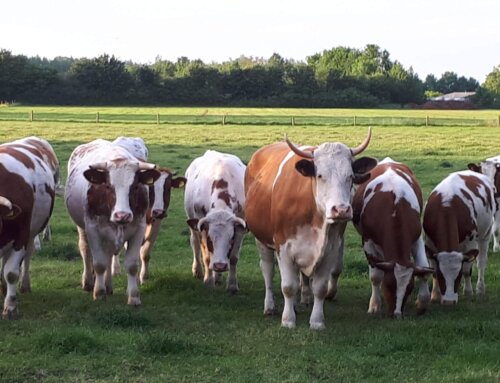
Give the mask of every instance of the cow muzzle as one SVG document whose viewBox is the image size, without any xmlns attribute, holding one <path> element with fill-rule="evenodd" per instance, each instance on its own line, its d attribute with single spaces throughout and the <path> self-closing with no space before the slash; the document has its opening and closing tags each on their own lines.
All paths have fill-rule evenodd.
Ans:
<svg viewBox="0 0 500 383">
<path fill-rule="evenodd" d="M 126 224 L 132 222 L 133 218 L 133 214 L 128 212 L 116 212 L 113 214 L 112 221 L 118 224 Z"/>
<path fill-rule="evenodd" d="M 163 209 L 154 209 L 152 212 L 152 217 L 155 219 L 162 219 L 166 217 L 166 211 Z"/>
<path fill-rule="evenodd" d="M 218 272 L 224 272 L 228 270 L 228 264 L 224 262 L 217 262 L 213 264 L 213 271 Z"/>
<path fill-rule="evenodd" d="M 330 216 L 326 218 L 328 222 L 331 223 L 335 222 L 352 220 L 353 216 L 352 208 L 350 205 L 346 205 L 340 204 L 342 205 L 337 205 L 332 207 L 331 209 Z"/>
</svg>

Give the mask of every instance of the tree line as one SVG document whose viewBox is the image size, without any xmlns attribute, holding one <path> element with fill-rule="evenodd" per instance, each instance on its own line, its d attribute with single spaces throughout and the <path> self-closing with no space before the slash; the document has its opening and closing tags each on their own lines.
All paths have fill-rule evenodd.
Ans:
<svg viewBox="0 0 500 383">
<path fill-rule="evenodd" d="M 172 105 L 298 107 L 375 107 L 385 104 L 421 104 L 430 96 L 457 91 L 477 91 L 475 103 L 485 107 L 500 107 L 500 65 L 489 74 L 484 84 L 479 84 L 477 80 L 460 76 L 453 72 L 446 72 L 439 78 L 429 74 L 423 82 L 411 68 L 407 69 L 399 62 L 391 60 L 388 52 L 375 45 L 368 45 L 363 49 L 337 47 L 309 56 L 305 62 L 286 59 L 275 53 L 267 59 L 242 56 L 222 63 L 209 63 L 180 56 L 175 63 L 158 57 L 153 64 L 140 64 L 128 61 L 122 61 L 111 55 L 105 54 L 95 58 L 79 58 L 57 57 L 53 59 L 15 55 L 4 49 L 0 50 L 0 101 L 66 105 Z"/>
</svg>

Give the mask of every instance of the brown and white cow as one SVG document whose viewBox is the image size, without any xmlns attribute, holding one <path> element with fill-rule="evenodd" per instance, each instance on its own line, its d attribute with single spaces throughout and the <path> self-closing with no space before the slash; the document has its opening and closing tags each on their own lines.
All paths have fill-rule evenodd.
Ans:
<svg viewBox="0 0 500 383">
<path fill-rule="evenodd" d="M 29 264 L 34 248 L 34 239 L 46 226 L 52 213 L 54 202 L 56 186 L 59 182 L 59 162 L 50 144 L 46 141 L 37 137 L 29 137 L 0 145 L 0 258 L 2 258 L 2 270 L 1 275 L 2 283 L 6 293 L 3 309 L 3 317 L 10 318 L 14 317 L 17 313 L 16 284 L 19 279 L 20 271 L 20 264 L 23 263 L 23 273 L 21 283 L 21 291 L 27 292 L 31 290 L 29 270 Z"/>
<path fill-rule="evenodd" d="M 368 261 L 372 292 L 367 313 L 378 313 L 381 308 L 380 290 L 382 285 L 385 299 L 386 311 L 389 315 L 401 316 L 407 299 L 414 287 L 414 275 L 422 277 L 417 302 L 417 312 L 423 313 L 430 298 L 430 294 L 425 275 L 432 273 L 425 252 L 420 219 L 423 205 L 422 192 L 414 174 L 407 165 L 386 158 L 371 170 L 369 179 L 357 188 L 352 204 L 354 213 L 353 224 L 362 237 L 363 247 Z"/>
<path fill-rule="evenodd" d="M 469 169 L 479 173 L 485 174 L 490 180 L 495 188 L 495 197 L 497 206 L 500 206 L 500 155 L 495 157 L 487 158 L 478 165 L 471 163 L 467 165 Z M 493 236 L 493 251 L 500 251 L 500 210 L 497 209 L 494 220 L 492 238 Z"/>
<path fill-rule="evenodd" d="M 83 288 L 88 291 L 93 290 L 94 300 L 112 293 L 111 266 L 112 257 L 127 243 L 124 262 L 128 275 L 127 295 L 129 305 L 141 305 L 137 282 L 138 260 L 146 225 L 146 213 L 149 204 L 147 187 L 153 184 L 160 175 L 153 164 L 140 161 L 126 149 L 109 141 L 99 139 L 79 146 L 71 154 L 68 164 L 68 175 L 65 191 L 66 206 L 71 217 L 77 226 L 79 235 L 79 246 L 84 266 L 82 281 Z"/>
<path fill-rule="evenodd" d="M 478 274 L 476 294 L 483 295 L 485 291 L 484 274 L 487 262 L 488 245 L 490 240 L 496 207 L 494 196 L 494 187 L 487 176 L 468 170 L 452 173 L 437 185 L 428 198 L 424 213 L 423 226 L 426 237 L 425 244 L 427 254 L 436 270 L 432 288 L 431 300 L 439 301 L 443 304 L 458 303 L 458 290 L 463 273 L 465 281 L 464 293 L 469 296 L 473 294 L 471 282 L 472 262 L 477 256 Z"/>
<path fill-rule="evenodd" d="M 342 143 L 324 143 L 316 147 L 297 147 L 289 141 L 276 143 L 261 148 L 253 155 L 247 167 L 245 178 L 246 203 L 245 216 L 249 230 L 255 235 L 261 259 L 260 263 L 265 283 L 264 314 L 272 314 L 275 308 L 272 286 L 274 271 L 274 253 L 276 253 L 281 276 L 281 286 L 285 302 L 282 317 L 282 326 L 292 328 L 296 326 L 296 315 L 294 309 L 295 296 L 299 287 L 299 273 L 313 280 L 311 284 L 314 302 L 309 324 L 312 329 L 321 329 L 325 327 L 323 309 L 323 304 L 329 288 L 336 289 L 336 280 L 342 268 L 343 258 L 343 236 L 347 222 L 353 218 L 351 204 L 353 183 L 358 183 L 367 179 L 369 170 L 376 165 L 376 160 L 369 158 L 353 159 L 368 146 L 371 136 L 371 128 L 366 138 L 360 146 L 352 149 Z"/>
<path fill-rule="evenodd" d="M 187 222 L 190 228 L 193 253 L 193 261 L 192 270 L 194 278 L 203 278 L 205 285 L 212 286 L 219 281 L 222 272 L 229 270 L 229 276 L 227 282 L 227 290 L 234 293 L 238 291 L 236 271 L 241 245 L 246 229 L 244 218 L 245 197 L 244 192 L 244 176 L 246 167 L 239 158 L 234 155 L 208 150 L 204 155 L 193 160 L 186 171 L 185 210 L 188 218 Z M 204 274 L 202 270 L 202 261 L 204 266 Z"/>
<path fill-rule="evenodd" d="M 149 186 L 149 206 L 146 215 L 146 228 L 143 243 L 140 250 L 141 267 L 140 272 L 140 281 L 142 285 L 149 277 L 149 263 L 152 250 L 158 237 L 163 220 L 167 217 L 168 208 L 170 204 L 171 188 L 180 188 L 184 186 L 186 182 L 186 177 L 174 177 L 175 173 L 166 168 L 155 168 L 160 172 L 160 176 L 154 184 Z M 125 148 L 135 156 L 138 160 L 146 162 L 148 159 L 148 150 L 142 138 L 138 137 L 119 137 L 112 142 Z M 120 274 L 119 254 L 114 254 L 112 262 L 112 275 L 116 275 Z"/>
</svg>

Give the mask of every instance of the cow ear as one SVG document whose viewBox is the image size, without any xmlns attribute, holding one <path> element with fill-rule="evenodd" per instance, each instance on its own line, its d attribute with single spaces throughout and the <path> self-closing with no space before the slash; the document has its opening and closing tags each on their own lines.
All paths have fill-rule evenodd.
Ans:
<svg viewBox="0 0 500 383">
<path fill-rule="evenodd" d="M 479 250 L 477 249 L 473 249 L 464 254 L 463 261 L 466 262 L 470 262 L 474 261 L 479 254 Z"/>
<path fill-rule="evenodd" d="M 301 174 L 306 177 L 313 177 L 316 175 L 315 166 L 313 162 L 313 161 L 308 160 L 304 159 L 300 159 L 295 165 L 296 170 Z"/>
<path fill-rule="evenodd" d="M 415 266 L 414 269 L 413 275 L 419 277 L 424 277 L 430 274 L 432 274 L 434 273 L 434 269 L 432 268 L 419 266 Z"/>
<path fill-rule="evenodd" d="M 199 220 L 195 218 L 191 219 L 189 219 L 186 221 L 188 225 L 192 230 L 197 231 L 198 231 L 198 224 Z"/>
<path fill-rule="evenodd" d="M 188 180 L 184 177 L 175 177 L 177 178 L 173 178 L 171 182 L 171 186 L 174 188 L 182 188 L 186 185 L 187 181 Z"/>
<path fill-rule="evenodd" d="M 153 185 L 156 180 L 161 176 L 160 172 L 154 169 L 149 169 L 147 170 L 143 170 L 139 171 L 139 182 L 148 186 L 149 186 Z"/>
<path fill-rule="evenodd" d="M 482 173 L 481 166 L 473 163 L 469 163 L 467 166 L 469 170 L 471 170 L 478 173 Z"/>
<path fill-rule="evenodd" d="M 99 169 L 92 168 L 85 170 L 83 173 L 84 176 L 90 183 L 95 184 L 102 184 L 106 183 L 107 177 L 107 171 Z"/>
<path fill-rule="evenodd" d="M 370 173 L 364 173 L 366 174 L 357 175 L 355 174 L 353 179 L 353 183 L 357 185 L 361 184 L 367 181 L 370 177 Z"/>
<path fill-rule="evenodd" d="M 352 168 L 355 175 L 360 175 L 366 173 L 367 173 L 375 167 L 378 163 L 378 162 L 375 158 L 369 157 L 362 157 L 360 158 L 355 160 L 352 165 Z"/>
<path fill-rule="evenodd" d="M 22 210 L 18 205 L 14 204 L 12 204 L 12 208 L 10 210 L 7 206 L 1 205 L 0 206 L 0 217 L 7 220 L 11 220 L 17 217 L 22 211 Z"/>
</svg>

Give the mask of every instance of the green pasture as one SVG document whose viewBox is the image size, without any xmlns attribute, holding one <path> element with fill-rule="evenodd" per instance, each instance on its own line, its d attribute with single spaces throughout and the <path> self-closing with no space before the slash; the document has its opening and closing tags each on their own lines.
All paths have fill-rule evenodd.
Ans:
<svg viewBox="0 0 500 383">
<path fill-rule="evenodd" d="M 347 231 L 344 272 L 341 276 L 337 301 L 325 303 L 326 331 L 310 331 L 308 324 L 310 309 L 298 306 L 297 329 L 291 330 L 280 328 L 281 315 L 263 317 L 264 286 L 252 234 L 246 236 L 238 266 L 239 294 L 231 296 L 220 286 L 211 291 L 191 275 L 192 258 L 182 200 L 183 190 L 174 190 L 171 206 L 151 260 L 151 279 L 141 287 L 142 308 L 136 309 L 126 306 L 126 277 L 122 275 L 114 280 L 115 293 L 105 301 L 93 302 L 91 295 L 80 289 L 82 265 L 77 247 L 77 233 L 66 212 L 62 198 L 57 199 L 52 221 L 53 240 L 35 254 L 32 264 L 32 294 L 18 294 L 20 319 L 11 321 L 0 319 L 0 382 L 378 382 L 500 382 L 500 254 L 491 253 L 486 275 L 486 298 L 468 301 L 461 296 L 457 307 L 444 307 L 433 304 L 425 315 L 416 317 L 413 299 L 407 305 L 404 320 L 394 320 L 383 315 L 373 317 L 366 314 L 371 288 L 359 237 L 350 224 Z M 326 141 L 341 141 L 354 147 L 366 136 L 367 127 L 345 127 L 289 125 L 170 125 L 120 123 L 25 121 L 0 121 L 0 143 L 30 135 L 44 137 L 51 142 L 61 162 L 63 180 L 70 152 L 79 144 L 98 138 L 113 139 L 120 135 L 142 136 L 150 149 L 150 161 L 175 169 L 182 175 L 189 163 L 208 148 L 234 153 L 247 162 L 256 148 L 282 139 L 285 133 L 296 143 L 316 144 Z M 364 154 L 382 159 L 386 156 L 408 163 L 416 174 L 427 196 L 434 186 L 450 172 L 466 168 L 467 163 L 500 154 L 500 127 L 442 127 L 374 126 L 372 142 Z M 238 109 L 234 113 L 290 115 L 290 110 Z M 61 113 L 93 113 L 103 108 L 55 108 Z M 275 294 L 279 312 L 283 305 L 278 272 L 275 277 Z M 324 110 L 292 110 L 294 115 L 328 112 Z M 164 112 L 202 114 L 204 108 Z M 498 111 L 474 112 L 470 116 L 486 113 L 494 119 Z M 137 109 L 120 108 L 120 113 L 139 113 Z M 385 111 L 357 111 L 343 113 L 389 113 Z M 229 109 L 208 109 L 218 116 Z M 418 111 L 396 111 L 411 114 Z M 456 112 L 461 116 L 470 112 Z"/>
</svg>

